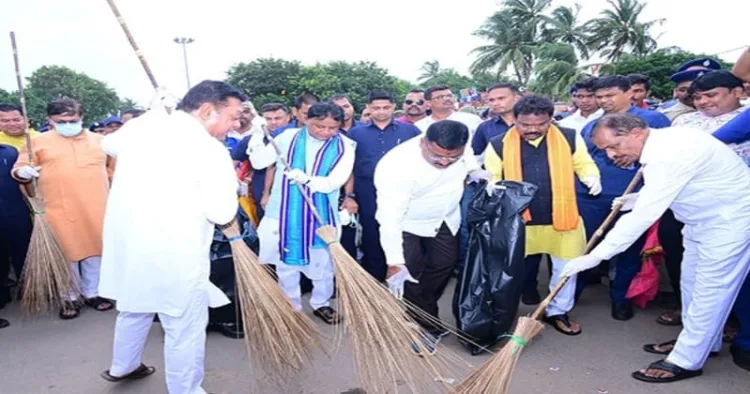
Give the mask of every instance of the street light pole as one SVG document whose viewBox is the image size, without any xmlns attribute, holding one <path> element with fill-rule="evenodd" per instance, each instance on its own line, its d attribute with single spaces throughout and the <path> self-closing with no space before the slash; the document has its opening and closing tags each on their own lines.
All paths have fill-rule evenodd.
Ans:
<svg viewBox="0 0 750 394">
<path fill-rule="evenodd" d="M 185 71 L 188 91 L 191 87 L 188 64 L 186 45 L 194 42 L 195 40 L 193 38 L 185 37 L 178 37 L 173 39 L 174 42 L 182 45 Z"/>
</svg>

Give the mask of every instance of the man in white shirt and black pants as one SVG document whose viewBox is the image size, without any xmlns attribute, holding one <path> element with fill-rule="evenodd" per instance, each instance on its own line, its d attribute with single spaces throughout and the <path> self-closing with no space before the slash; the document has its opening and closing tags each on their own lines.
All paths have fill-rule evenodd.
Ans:
<svg viewBox="0 0 750 394">
<path fill-rule="evenodd" d="M 377 192 L 378 209 L 375 217 L 380 223 L 381 243 L 388 263 L 387 281 L 391 291 L 398 299 L 402 296 L 432 316 L 438 318 L 438 302 L 457 262 L 459 252 L 457 234 L 461 223 L 460 202 L 467 174 L 472 180 L 489 179 L 489 173 L 480 169 L 470 149 L 465 149 L 469 138 L 469 129 L 462 123 L 450 120 L 444 120 L 431 124 L 422 138 L 414 138 L 394 148 L 381 159 L 375 171 L 374 182 Z M 447 332 L 422 319 L 418 319 L 421 325 L 433 335 L 436 342 Z"/>
</svg>

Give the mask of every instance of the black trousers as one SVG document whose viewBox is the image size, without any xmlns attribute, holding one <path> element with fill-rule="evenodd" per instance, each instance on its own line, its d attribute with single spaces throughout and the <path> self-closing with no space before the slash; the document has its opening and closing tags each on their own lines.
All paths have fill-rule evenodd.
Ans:
<svg viewBox="0 0 750 394">
<path fill-rule="evenodd" d="M 2 307 L 11 300 L 10 293 L 7 282 L 11 265 L 12 265 L 17 279 L 20 279 L 22 273 L 32 231 L 31 215 L 23 212 L 22 214 L 10 217 L 0 217 L 0 307 Z"/>
<path fill-rule="evenodd" d="M 684 224 L 676 220 L 672 211 L 668 209 L 661 219 L 658 231 L 659 239 L 665 254 L 665 266 L 668 274 L 669 280 L 679 304 L 681 299 L 680 294 L 680 284 L 681 264 L 684 252 L 682 231 Z"/>
<path fill-rule="evenodd" d="M 443 223 L 435 237 L 421 237 L 407 232 L 403 232 L 403 246 L 406 265 L 413 277 L 418 280 L 418 284 L 407 282 L 404 289 L 404 295 L 406 299 L 436 319 L 438 319 L 438 301 L 442 295 L 457 263 L 459 250 L 458 237 L 452 234 L 447 225 Z M 425 319 L 415 316 L 416 321 L 429 331 L 435 331 L 437 327 Z"/>
<path fill-rule="evenodd" d="M 340 239 L 341 244 L 347 252 L 353 259 L 357 260 L 356 232 L 357 232 L 356 228 L 352 227 L 348 225 L 344 225 L 342 228 L 341 241 Z"/>
</svg>

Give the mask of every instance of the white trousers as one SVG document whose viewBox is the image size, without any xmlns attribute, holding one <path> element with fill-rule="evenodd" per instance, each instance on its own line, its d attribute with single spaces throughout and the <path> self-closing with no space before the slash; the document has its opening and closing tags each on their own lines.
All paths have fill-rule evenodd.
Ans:
<svg viewBox="0 0 750 394">
<path fill-rule="evenodd" d="M 553 316 L 565 314 L 569 312 L 573 309 L 575 302 L 575 293 L 577 276 L 572 276 L 560 292 L 550 303 L 546 309 L 546 316 Z M 551 292 L 561 279 L 563 268 L 568 261 L 568 260 L 552 256 L 549 256 L 552 263 L 552 271 L 549 286 Z"/>
<path fill-rule="evenodd" d="M 93 256 L 80 261 L 69 263 L 69 265 L 74 283 L 81 292 L 84 297 L 88 299 L 96 297 L 99 295 L 98 288 L 99 284 L 101 261 L 101 256 Z M 69 294 L 69 301 L 75 301 L 79 295 L 76 294 Z"/>
<path fill-rule="evenodd" d="M 715 352 L 721 350 L 723 328 L 736 298 L 750 268 L 750 239 L 742 242 L 732 241 L 712 241 L 724 238 L 716 235 L 697 242 L 685 238 L 681 277 L 682 317 L 683 328 L 672 351 L 666 360 L 686 370 L 697 370 L 702 368 L 711 352 Z"/>
<path fill-rule="evenodd" d="M 321 268 L 316 270 L 318 275 L 306 275 L 311 279 L 313 287 L 310 300 L 310 304 L 313 309 L 330 306 L 330 300 L 334 292 L 334 270 L 332 260 L 328 249 L 315 249 L 310 251 L 311 265 L 319 263 Z M 302 311 L 302 294 L 300 284 L 301 274 L 305 271 L 301 271 L 299 267 L 277 262 L 276 269 L 279 283 L 282 290 L 289 299 L 295 311 Z"/>
<path fill-rule="evenodd" d="M 197 292 L 188 304 L 187 308 L 181 316 L 175 317 L 159 313 L 159 318 L 165 334 L 164 353 L 166 382 L 169 394 L 206 394 L 201 386 L 204 378 L 204 367 L 206 332 L 208 320 L 208 296 L 205 291 Z M 123 376 L 133 371 L 142 364 L 142 357 L 155 313 L 138 313 L 120 312 L 116 321 L 112 363 L 109 373 L 113 376 Z"/>
</svg>

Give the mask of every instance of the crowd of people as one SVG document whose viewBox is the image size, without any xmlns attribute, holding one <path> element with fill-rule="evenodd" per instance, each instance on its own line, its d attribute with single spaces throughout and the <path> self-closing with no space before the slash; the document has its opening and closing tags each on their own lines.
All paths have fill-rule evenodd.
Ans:
<svg viewBox="0 0 750 394">
<path fill-rule="evenodd" d="M 643 75 L 589 77 L 570 87 L 572 108 L 561 112 L 550 99 L 502 82 L 487 88 L 488 109 L 480 116 L 457 108 L 454 92 L 444 85 L 412 90 L 402 99 L 385 90 L 372 90 L 358 120 L 352 99 L 344 92 L 323 100 L 311 92 L 299 95 L 291 109 L 282 103 L 267 103 L 257 111 L 246 95 L 223 82 L 204 81 L 190 89 L 171 114 L 134 109 L 83 128 L 84 109 L 70 98 L 55 99 L 47 105 L 48 130 L 29 130 L 21 107 L 0 103 L 0 308 L 11 301 L 11 289 L 22 273 L 32 228 L 31 213 L 23 198 L 34 180 L 45 202 L 45 213 L 67 260 L 80 294 L 69 294 L 58 315 L 63 320 L 75 319 L 85 304 L 100 312 L 118 308 L 112 365 L 101 377 L 113 382 L 150 376 L 156 370 L 142 362 L 145 340 L 154 319 L 160 321 L 165 332 L 166 377 L 169 393 L 202 393 L 206 327 L 235 338 L 242 335 L 239 323 L 209 324 L 208 308 L 226 305 L 230 300 L 210 281 L 209 254 L 215 229 L 244 212 L 258 231 L 260 262 L 274 266 L 281 289 L 300 314 L 306 279 L 313 285 L 309 302 L 315 316 L 330 325 L 348 319 L 334 308 L 335 277 L 331 254 L 314 230 L 325 224 L 337 227 L 343 247 L 376 279 L 435 319 L 416 319 L 429 332 L 432 348 L 449 332 L 439 322 L 438 301 L 466 250 L 470 231 L 466 219 L 467 183 L 492 184 L 505 180 L 531 183 L 537 187 L 534 199 L 524 211 L 526 256 L 521 302 L 532 305 L 542 302 L 538 287 L 539 265 L 546 259 L 550 265 L 550 290 L 566 276 L 570 279 L 546 310 L 544 321 L 564 335 L 580 335 L 584 330 L 570 315 L 586 287 L 602 281 L 601 262 L 608 262 L 612 319 L 624 321 L 635 316 L 628 290 L 641 268 L 648 234 L 656 234 L 665 256 L 669 280 L 681 307 L 660 316 L 657 323 L 684 327 L 676 340 L 643 346 L 645 351 L 667 356 L 632 375 L 646 382 L 669 382 L 700 375 L 707 358 L 721 350 L 722 340 L 732 341 L 731 352 L 737 365 L 750 371 L 750 232 L 750 113 L 744 103 L 750 93 L 750 50 L 746 51 L 731 72 L 712 59 L 696 59 L 681 65 L 673 77 L 675 97 L 655 110 L 648 109 L 649 79 Z M 615 204 L 624 205 L 614 227 L 590 254 L 581 256 L 587 240 L 592 238 Z M 162 150 L 167 143 L 188 159 L 180 169 L 172 172 L 173 157 Z M 623 194 L 639 170 L 645 181 L 636 193 Z M 312 198 L 315 207 L 307 206 L 303 193 Z M 0 318 L 0 328 L 10 325 Z"/>
</svg>

